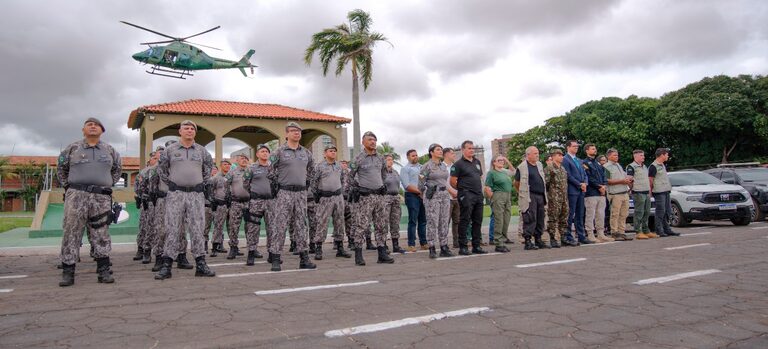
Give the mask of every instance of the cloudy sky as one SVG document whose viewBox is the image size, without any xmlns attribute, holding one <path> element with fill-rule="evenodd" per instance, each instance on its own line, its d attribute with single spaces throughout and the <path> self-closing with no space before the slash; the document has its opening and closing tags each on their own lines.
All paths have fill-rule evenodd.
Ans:
<svg viewBox="0 0 768 349">
<path fill-rule="evenodd" d="M 161 1 L 4 1 L 0 16 L 0 106 L 0 155 L 54 155 L 65 145 L 78 138 L 83 119 L 98 115 L 109 129 L 105 136 L 123 155 L 137 156 L 139 134 L 125 126 L 130 111 L 140 106 L 196 98 L 277 103 L 351 118 L 351 74 L 323 77 L 317 64 L 307 67 L 301 58 L 313 32 L 345 22 L 347 12 L 358 7 L 372 13 L 374 30 L 385 34 L 393 44 L 377 46 L 374 55 L 374 76 L 369 90 L 361 95 L 361 130 L 375 130 L 380 141 L 389 141 L 400 154 L 413 147 L 423 152 L 431 142 L 453 145 L 470 138 L 488 147 L 491 140 L 504 134 L 522 132 L 587 101 L 605 96 L 658 96 L 710 75 L 768 74 L 768 1 L 636 0 L 591 0 L 579 1 L 535 0 L 311 1 Z M 202 72 L 185 81 L 149 75 L 129 56 L 144 49 L 138 43 L 162 38 L 121 24 L 121 19 L 175 36 L 186 36 L 220 24 L 223 28 L 195 39 L 199 43 L 219 47 L 224 51 L 205 51 L 215 57 L 237 59 L 250 48 L 257 50 L 251 61 L 258 66 L 254 77 L 244 78 L 237 70 Z M 225 154 L 241 146 L 238 140 L 225 140 Z"/>
</svg>

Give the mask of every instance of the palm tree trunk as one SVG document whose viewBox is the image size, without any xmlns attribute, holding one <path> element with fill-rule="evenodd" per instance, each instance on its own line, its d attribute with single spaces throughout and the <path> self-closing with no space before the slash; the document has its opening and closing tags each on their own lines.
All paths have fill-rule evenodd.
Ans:
<svg viewBox="0 0 768 349">
<path fill-rule="evenodd" d="M 353 151 L 351 155 L 351 159 L 354 159 L 355 156 L 360 153 L 361 141 L 361 137 L 359 107 L 359 84 L 356 66 L 353 58 L 352 61 L 352 73 L 353 83 L 352 88 L 353 92 L 352 96 L 353 118 Z"/>
</svg>

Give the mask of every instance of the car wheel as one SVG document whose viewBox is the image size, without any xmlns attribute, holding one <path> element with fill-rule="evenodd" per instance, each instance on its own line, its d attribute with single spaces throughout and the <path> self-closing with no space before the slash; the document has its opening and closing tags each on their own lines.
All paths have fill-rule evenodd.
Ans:
<svg viewBox="0 0 768 349">
<path fill-rule="evenodd" d="M 670 225 L 674 227 L 684 227 L 690 223 L 690 220 L 687 220 L 683 215 L 682 210 L 678 204 L 673 202 L 672 204 L 672 208 L 670 216 Z"/>
<path fill-rule="evenodd" d="M 759 204 L 756 198 L 753 198 L 753 211 L 751 215 L 751 220 L 754 222 L 759 221 L 763 221 L 765 218 L 765 213 L 761 212 Z"/>
<path fill-rule="evenodd" d="M 750 224 L 752 220 L 751 221 L 751 217 L 740 217 L 736 218 L 732 218 L 730 219 L 733 224 L 737 226 L 746 226 Z"/>
</svg>

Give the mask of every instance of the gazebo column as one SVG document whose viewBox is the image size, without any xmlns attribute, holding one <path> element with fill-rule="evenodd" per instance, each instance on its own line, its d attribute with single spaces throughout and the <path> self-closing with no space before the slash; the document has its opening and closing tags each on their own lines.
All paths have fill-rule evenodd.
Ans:
<svg viewBox="0 0 768 349">
<path fill-rule="evenodd" d="M 222 160 L 223 160 L 223 137 L 217 134 L 215 134 L 215 164 L 220 165 Z"/>
</svg>

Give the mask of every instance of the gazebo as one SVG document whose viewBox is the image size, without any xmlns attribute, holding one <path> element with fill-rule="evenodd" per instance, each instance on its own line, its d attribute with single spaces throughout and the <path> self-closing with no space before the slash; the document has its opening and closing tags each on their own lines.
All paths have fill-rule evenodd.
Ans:
<svg viewBox="0 0 768 349">
<path fill-rule="evenodd" d="M 339 160 L 348 158 L 347 146 L 346 133 L 343 126 L 351 121 L 347 118 L 275 104 L 270 104 L 195 99 L 176 102 L 143 106 L 132 111 L 128 119 L 127 127 L 140 130 L 140 164 L 145 164 L 153 145 L 153 141 L 164 136 L 177 136 L 180 123 L 187 118 L 198 124 L 196 142 L 204 146 L 215 141 L 215 160 L 218 165 L 223 160 L 222 141 L 227 137 L 238 139 L 254 149 L 259 145 L 276 139 L 281 145 L 284 141 L 284 129 L 287 122 L 294 121 L 299 123 L 303 129 L 301 144 L 309 148 L 316 138 L 322 135 L 330 136 L 339 149 Z"/>
</svg>

